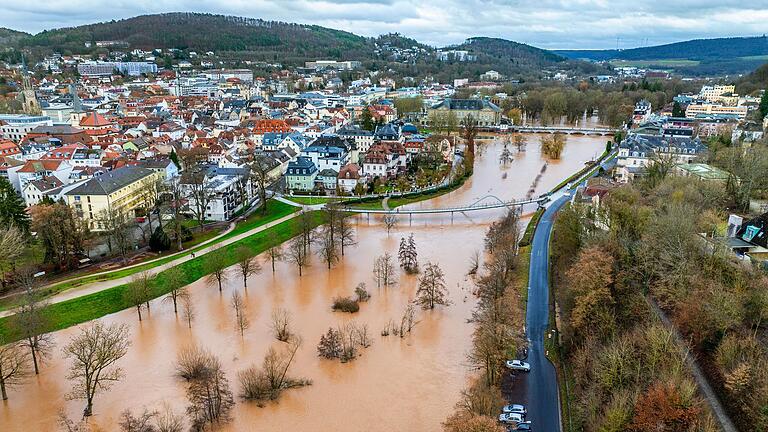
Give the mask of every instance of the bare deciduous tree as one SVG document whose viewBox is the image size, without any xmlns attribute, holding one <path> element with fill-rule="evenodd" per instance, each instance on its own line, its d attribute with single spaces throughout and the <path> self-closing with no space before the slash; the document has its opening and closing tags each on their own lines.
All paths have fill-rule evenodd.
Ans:
<svg viewBox="0 0 768 432">
<path fill-rule="evenodd" d="M 208 254 L 205 267 L 208 275 L 207 280 L 209 284 L 217 283 L 219 291 L 221 292 L 223 288 L 223 283 L 229 278 L 225 253 L 226 253 L 224 249 L 218 248 Z"/>
<path fill-rule="evenodd" d="M 6 279 L 6 272 L 12 268 L 15 264 L 17 259 L 23 254 L 25 246 L 24 238 L 22 232 L 17 228 L 12 225 L 0 228 L 0 282 L 4 287 Z"/>
<path fill-rule="evenodd" d="M 182 315 L 184 319 L 187 323 L 189 328 L 191 329 L 192 322 L 195 317 L 195 311 L 194 306 L 191 300 L 191 297 L 185 289 L 180 297 L 182 308 Z"/>
<path fill-rule="evenodd" d="M 244 331 L 251 325 L 247 316 L 246 305 L 243 298 L 238 291 L 234 291 L 232 294 L 232 298 L 231 303 L 236 316 L 236 327 L 243 337 Z"/>
<path fill-rule="evenodd" d="M 415 302 L 420 305 L 423 309 L 432 309 L 437 305 L 449 305 L 448 293 L 445 282 L 443 270 L 438 265 L 428 262 L 425 267 L 423 275 L 420 277 Z"/>
<path fill-rule="evenodd" d="M 243 284 L 244 288 L 247 288 L 247 278 L 252 275 L 259 274 L 262 269 L 257 257 L 252 254 L 250 250 L 245 245 L 238 248 L 236 253 L 238 258 L 238 268 L 243 279 Z"/>
<path fill-rule="evenodd" d="M 345 247 L 356 245 L 355 230 L 350 222 L 350 218 L 345 217 L 342 214 L 338 221 L 338 235 L 341 253 L 343 257 L 345 252 Z"/>
<path fill-rule="evenodd" d="M 274 230 L 270 230 L 268 236 L 268 241 L 270 245 L 266 252 L 268 257 L 270 258 L 272 271 L 274 274 L 275 270 L 275 262 L 283 259 L 284 254 L 282 246 L 276 232 Z"/>
<path fill-rule="evenodd" d="M 282 391 L 289 388 L 302 386 L 311 384 L 310 380 L 289 378 L 288 372 L 294 360 L 301 343 L 301 338 L 292 338 L 285 350 L 279 351 L 272 347 L 268 351 L 260 369 L 254 366 L 240 372 L 238 376 L 241 386 L 241 394 L 244 399 L 261 401 L 277 399 Z"/>
<path fill-rule="evenodd" d="M 405 336 L 405 334 L 410 333 L 413 327 L 416 323 L 415 318 L 416 311 L 412 303 L 409 303 L 406 307 L 402 316 L 401 319 L 399 331 L 399 334 L 401 338 Z"/>
<path fill-rule="evenodd" d="M 42 299 L 42 295 L 37 288 L 31 270 L 25 269 L 20 273 L 19 284 L 24 290 L 22 301 L 13 316 L 11 325 L 22 338 L 22 344 L 29 348 L 35 374 L 39 374 L 39 363 L 44 359 L 49 356 L 53 347 L 53 340 L 50 334 L 46 333 L 49 323 L 44 311 L 46 304 Z"/>
<path fill-rule="evenodd" d="M 26 350 L 18 343 L 6 343 L 0 338 L 0 395 L 4 401 L 8 399 L 7 388 L 13 386 L 21 384 L 28 375 L 28 370 L 27 363 L 28 359 Z"/>
<path fill-rule="evenodd" d="M 286 253 L 286 259 L 296 265 L 299 271 L 299 276 L 301 276 L 303 267 L 309 264 L 309 258 L 306 250 L 305 239 L 303 235 L 300 235 L 291 240 L 288 245 L 288 249 Z"/>
<path fill-rule="evenodd" d="M 385 251 L 385 254 L 376 258 L 374 262 L 373 275 L 378 287 L 391 285 L 395 283 L 395 269 L 394 260 L 391 254 Z"/>
<path fill-rule="evenodd" d="M 181 415 L 176 413 L 167 403 L 163 403 L 163 408 L 157 415 L 155 419 L 155 425 L 157 429 L 157 432 L 183 432 L 184 428 L 184 419 Z"/>
<path fill-rule="evenodd" d="M 291 336 L 290 327 L 290 315 L 286 309 L 280 308 L 273 310 L 271 316 L 271 328 L 276 339 L 283 342 L 287 342 Z"/>
<path fill-rule="evenodd" d="M 333 229 L 327 224 L 320 234 L 319 241 L 320 247 L 317 253 L 326 263 L 329 270 L 331 269 L 332 265 L 338 261 L 339 255 L 337 244 L 333 237 Z"/>
<path fill-rule="evenodd" d="M 184 287 L 185 278 L 184 274 L 179 266 L 174 266 L 163 272 L 162 276 L 164 285 L 170 289 L 164 300 L 172 302 L 175 314 L 178 314 L 178 303 L 181 298 L 188 294 Z"/>
<path fill-rule="evenodd" d="M 73 361 L 67 378 L 72 381 L 72 389 L 68 396 L 72 399 L 83 399 L 87 402 L 83 415 L 87 417 L 92 415 L 94 398 L 99 391 L 107 390 L 112 383 L 121 379 L 123 375 L 122 369 L 114 365 L 126 354 L 130 344 L 128 326 L 114 324 L 107 326 L 98 321 L 81 329 L 79 334 L 73 337 L 64 349 L 64 354 Z"/>
<path fill-rule="evenodd" d="M 138 416 L 134 416 L 132 412 L 126 409 L 121 413 L 120 418 L 119 425 L 122 432 L 158 432 L 152 421 L 156 416 L 158 414 L 154 411 L 150 411 L 145 408 Z"/>
<path fill-rule="evenodd" d="M 212 356 L 210 362 L 198 377 L 190 380 L 187 389 L 187 396 L 189 403 L 187 411 L 191 419 L 192 429 L 197 431 L 204 430 L 206 425 L 220 424 L 228 421 L 231 409 L 234 405 L 234 399 L 227 379 L 218 358 Z"/>
<path fill-rule="evenodd" d="M 132 306 L 136 307 L 138 315 L 139 321 L 142 321 L 142 316 L 141 311 L 144 306 L 149 310 L 149 302 L 151 298 L 150 278 L 149 273 L 145 271 L 134 276 L 128 285 L 125 293 L 126 299 Z"/>
<path fill-rule="evenodd" d="M 211 184 L 207 178 L 206 172 L 201 167 L 193 167 L 185 171 L 181 178 L 181 182 L 186 192 L 186 196 L 193 205 L 190 208 L 198 223 L 199 230 L 202 230 L 207 212 L 207 208 L 214 196 L 214 191 Z"/>
<path fill-rule="evenodd" d="M 383 217 L 383 222 L 387 231 L 388 237 L 389 235 L 391 230 L 396 226 L 397 222 L 397 218 L 393 215 L 388 214 Z"/>
</svg>

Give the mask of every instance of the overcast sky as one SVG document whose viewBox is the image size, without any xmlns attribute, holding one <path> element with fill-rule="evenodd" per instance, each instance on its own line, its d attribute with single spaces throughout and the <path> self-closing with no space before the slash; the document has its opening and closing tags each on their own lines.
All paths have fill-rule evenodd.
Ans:
<svg viewBox="0 0 768 432">
<path fill-rule="evenodd" d="M 552 49 L 569 49 L 626 48 L 666 43 L 696 38 L 762 35 L 768 27 L 768 0 L 670 0 L 664 1 L 624 0 L 334 0 L 27 0 L 0 0 L 0 26 L 35 33 L 42 30 L 124 18 L 144 14 L 180 11 L 207 12 L 318 25 L 345 30 L 368 37 L 395 31 L 431 45 L 440 46 L 461 42 L 468 37 L 477 36 L 499 37 Z"/>
</svg>

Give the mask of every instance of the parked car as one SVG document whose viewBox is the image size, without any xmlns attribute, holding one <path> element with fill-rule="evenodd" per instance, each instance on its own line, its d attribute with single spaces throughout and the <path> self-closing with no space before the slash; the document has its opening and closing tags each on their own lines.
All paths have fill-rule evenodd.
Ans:
<svg viewBox="0 0 768 432">
<path fill-rule="evenodd" d="M 518 424 L 523 422 L 524 420 L 523 416 L 521 414 L 513 413 L 503 413 L 499 415 L 499 422 L 511 424 Z"/>
<path fill-rule="evenodd" d="M 516 413 L 524 415 L 528 412 L 527 411 L 524 405 L 518 404 L 509 404 L 511 405 L 507 405 L 502 408 L 503 413 Z"/>
<path fill-rule="evenodd" d="M 519 360 L 507 360 L 506 363 L 506 367 L 513 370 L 517 370 L 527 372 L 531 371 L 530 370 L 530 364 L 526 362 Z"/>
<path fill-rule="evenodd" d="M 517 426 L 511 431 L 515 432 L 530 432 L 532 431 L 531 422 L 529 421 L 525 421 L 527 422 L 522 422 L 517 424 Z"/>
</svg>

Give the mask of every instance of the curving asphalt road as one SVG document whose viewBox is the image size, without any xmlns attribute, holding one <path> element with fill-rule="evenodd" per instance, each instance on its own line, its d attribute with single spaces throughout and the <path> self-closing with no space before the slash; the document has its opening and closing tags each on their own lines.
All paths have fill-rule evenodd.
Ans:
<svg viewBox="0 0 768 432">
<path fill-rule="evenodd" d="M 528 413 L 526 420 L 531 420 L 533 430 L 544 432 L 560 432 L 562 424 L 557 376 L 555 368 L 546 355 L 544 343 L 549 322 L 549 249 L 553 223 L 557 213 L 571 198 L 573 191 L 584 185 L 587 179 L 597 173 L 592 173 L 584 176 L 567 188 L 553 194 L 553 200 L 548 205 L 535 231 L 532 243 L 529 276 L 528 298 L 526 316 L 526 331 L 529 344 L 527 361 L 531 364 L 531 372 L 522 375 L 522 384 L 525 390 Z M 609 170 L 615 162 L 612 156 L 600 164 L 605 170 Z"/>
<path fill-rule="evenodd" d="M 526 330 L 529 341 L 528 360 L 532 370 L 524 376 L 525 383 L 528 414 L 527 420 L 531 420 L 534 431 L 555 432 L 561 429 L 558 383 L 555 368 L 546 356 L 544 345 L 549 319 L 549 244 L 552 225 L 557 211 L 571 198 L 567 194 L 551 203 L 542 216 L 534 235 L 532 243 L 530 269 L 528 300 L 526 316 Z"/>
</svg>

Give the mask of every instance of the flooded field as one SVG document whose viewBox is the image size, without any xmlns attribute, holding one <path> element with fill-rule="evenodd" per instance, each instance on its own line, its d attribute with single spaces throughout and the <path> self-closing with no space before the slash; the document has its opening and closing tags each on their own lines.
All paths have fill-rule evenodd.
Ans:
<svg viewBox="0 0 768 432">
<path fill-rule="evenodd" d="M 132 346 L 120 363 L 126 377 L 96 398 L 91 423 L 106 431 L 115 430 L 121 410 L 159 409 L 165 401 L 179 413 L 186 407 L 185 383 L 173 375 L 177 351 L 194 342 L 219 355 L 235 394 L 239 393 L 236 372 L 261 362 L 269 346 L 281 344 L 270 335 L 270 313 L 275 308 L 286 308 L 292 317 L 292 330 L 304 340 L 290 375 L 313 380 L 312 386 L 284 391 L 278 402 L 261 407 L 238 399 L 230 422 L 222 431 L 266 431 L 309 430 L 345 432 L 360 431 L 439 431 L 471 375 L 465 361 L 473 326 L 467 322 L 474 304 L 470 282 L 465 275 L 474 251 L 482 249 L 483 236 L 489 223 L 501 215 L 502 210 L 489 210 L 466 214 L 442 215 L 402 216 L 389 236 L 377 217 L 355 216 L 358 245 L 347 250 L 344 259 L 329 272 L 316 256 L 301 278 L 291 264 L 279 263 L 274 274 L 266 263 L 262 273 L 249 278 L 247 291 L 243 291 L 242 280 L 233 273 L 222 294 L 202 279 L 189 287 L 197 313 L 191 331 L 181 317 L 175 318 L 171 304 L 154 300 L 148 317 L 140 324 L 133 309 L 101 318 L 105 323 L 127 323 L 131 329 Z M 54 334 L 57 345 L 53 355 L 43 366 L 41 375 L 9 390 L 9 400 L 0 404 L 0 431 L 55 431 L 57 414 L 62 410 L 73 418 L 79 418 L 85 403 L 65 400 L 70 385 L 65 377 L 70 363 L 61 357 L 61 348 L 78 329 L 72 328 Z M 398 284 L 377 290 L 372 277 L 373 259 L 387 251 L 396 254 L 400 237 L 413 233 L 417 244 L 420 262 L 435 261 L 444 269 L 452 306 L 418 313 L 418 323 L 409 337 L 380 337 L 380 332 L 390 319 L 398 320 L 415 293 L 417 277 L 400 274 Z M 477 158 L 474 175 L 461 189 L 435 199 L 413 205 L 423 208 L 468 205 L 490 194 L 504 200 L 524 197 L 545 161 L 539 153 L 538 137 L 529 134 L 527 152 L 514 155 L 515 160 L 505 167 L 499 165 L 500 143 L 487 144 Z M 322 333 L 348 320 L 367 325 L 374 344 L 349 364 L 320 359 L 315 349 Z M 551 161 L 538 186 L 537 195 L 547 190 L 600 154 L 608 137 L 569 136 L 561 161 Z M 352 294 L 357 283 L 365 281 L 373 297 L 355 314 L 333 313 L 330 308 L 332 297 Z M 243 338 L 235 329 L 235 317 L 229 301 L 234 290 L 244 293 L 251 323 Z"/>
</svg>

